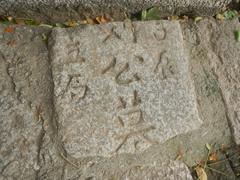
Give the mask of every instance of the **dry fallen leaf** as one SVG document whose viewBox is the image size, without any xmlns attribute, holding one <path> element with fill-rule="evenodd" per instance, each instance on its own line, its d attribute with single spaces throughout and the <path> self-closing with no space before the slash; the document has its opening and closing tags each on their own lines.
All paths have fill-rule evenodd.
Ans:
<svg viewBox="0 0 240 180">
<path fill-rule="evenodd" d="M 78 22 L 80 23 L 78 24 L 84 24 L 84 25 L 88 23 L 87 20 L 82 20 Z"/>
<path fill-rule="evenodd" d="M 105 17 L 107 16 L 98 16 L 100 17 L 96 17 L 96 21 L 100 24 L 103 24 L 109 22 L 109 20 Z"/>
<path fill-rule="evenodd" d="M 24 19 L 18 18 L 20 19 L 16 18 L 15 20 L 16 24 L 21 25 L 25 25 L 25 23 Z"/>
<path fill-rule="evenodd" d="M 226 19 L 225 18 L 223 14 L 217 14 L 216 16 L 216 20 L 217 19 L 222 21 Z"/>
<path fill-rule="evenodd" d="M 208 160 L 212 162 L 216 162 L 218 159 L 217 152 L 214 152 L 209 155 L 209 159 Z"/>
<path fill-rule="evenodd" d="M 177 155 L 175 160 L 179 160 L 183 159 L 183 150 L 180 148 L 178 151 Z"/>
<path fill-rule="evenodd" d="M 229 145 L 222 144 L 220 150 L 222 153 L 226 153 L 226 150 L 232 147 Z"/>
<path fill-rule="evenodd" d="M 205 171 L 202 167 L 198 166 L 195 168 L 195 170 L 196 172 L 199 180 L 207 180 L 207 178 L 208 180 L 207 175 Z"/>
<path fill-rule="evenodd" d="M 89 18 L 86 19 L 87 23 L 87 24 L 94 25 L 92 24 L 96 24 L 93 19 Z"/>
<path fill-rule="evenodd" d="M 4 32 L 9 33 L 13 33 L 14 32 L 14 28 L 9 26 L 10 27 L 6 27 L 4 30 Z"/>
<path fill-rule="evenodd" d="M 167 18 L 170 20 L 178 20 L 179 18 L 179 16 L 171 16 Z"/>
<path fill-rule="evenodd" d="M 189 19 L 189 17 L 185 15 L 183 16 L 179 19 L 181 23 L 187 22 Z"/>
<path fill-rule="evenodd" d="M 7 18 L 9 22 L 10 20 L 10 23 L 13 19 L 13 17 L 9 16 Z"/>
<path fill-rule="evenodd" d="M 196 23 L 202 20 L 204 18 L 202 17 L 198 16 L 194 18 L 194 22 Z"/>
<path fill-rule="evenodd" d="M 212 148 L 210 144 L 206 143 L 206 145 L 205 145 L 209 152 L 210 151 L 211 151 Z"/>
<path fill-rule="evenodd" d="M 71 20 L 67 22 L 67 25 L 70 27 L 75 27 L 77 24 L 77 22 L 73 20 Z"/>
</svg>

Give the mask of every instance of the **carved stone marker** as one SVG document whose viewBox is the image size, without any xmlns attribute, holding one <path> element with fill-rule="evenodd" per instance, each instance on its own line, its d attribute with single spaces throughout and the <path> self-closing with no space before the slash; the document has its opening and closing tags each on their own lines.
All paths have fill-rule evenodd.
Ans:
<svg viewBox="0 0 240 180">
<path fill-rule="evenodd" d="M 179 23 L 162 21 L 153 21 L 145 23 L 139 22 L 112 23 L 105 25 L 80 27 L 73 29 L 54 29 L 50 42 L 54 87 L 54 100 L 59 127 L 59 136 L 68 154 L 76 158 L 87 156 L 109 156 L 119 153 L 133 153 L 142 152 L 152 145 L 164 142 L 170 138 L 197 128 L 202 124 L 198 116 L 193 86 L 188 71 L 188 62 L 183 49 L 183 40 Z"/>
</svg>

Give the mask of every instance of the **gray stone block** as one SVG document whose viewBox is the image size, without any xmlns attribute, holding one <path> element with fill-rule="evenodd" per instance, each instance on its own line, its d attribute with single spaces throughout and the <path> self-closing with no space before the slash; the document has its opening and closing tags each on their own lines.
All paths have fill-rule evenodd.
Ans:
<svg viewBox="0 0 240 180">
<path fill-rule="evenodd" d="M 85 18 L 89 16 L 95 17 L 100 15 L 107 14 L 111 17 L 115 19 L 122 19 L 126 17 L 125 14 L 129 14 L 138 12 L 145 9 L 155 6 L 159 6 L 160 8 L 161 16 L 165 16 L 187 14 L 206 16 L 207 15 L 213 15 L 220 11 L 227 5 L 232 1 L 230 0 L 163 0 L 165 1 L 157 0 L 150 0 L 146 1 L 142 0 L 130 0 L 126 1 L 118 0 L 2 0 L 0 3 L 0 14 L 7 15 L 22 17 L 35 18 L 47 21 L 65 21 L 71 19 L 81 19 Z"/>
<path fill-rule="evenodd" d="M 204 58 L 206 58 L 215 76 L 218 81 L 221 93 L 221 97 L 224 103 L 225 107 L 226 115 L 228 119 L 232 132 L 235 143 L 239 145 L 240 143 L 240 61 L 239 59 L 240 55 L 240 51 L 239 42 L 237 42 L 234 35 L 235 31 L 240 29 L 238 19 L 231 21 L 218 21 L 211 19 L 206 19 L 195 25 L 193 25 L 195 30 L 190 32 L 190 29 L 186 29 L 185 31 L 186 42 L 194 42 L 197 38 L 197 44 L 192 44 L 191 56 L 195 57 L 199 56 L 199 53 L 208 55 Z M 212 88 L 219 88 L 215 86 L 217 85 L 212 84 Z"/>
<path fill-rule="evenodd" d="M 94 180 L 104 179 L 125 180 L 129 179 L 132 180 L 148 179 L 155 180 L 191 180 L 193 179 L 191 175 L 191 173 L 188 168 L 184 163 L 177 161 L 171 161 L 169 162 L 165 162 L 161 164 L 152 165 L 142 164 L 133 165 L 122 168 L 120 168 L 115 171 L 114 172 L 110 170 L 93 172 L 82 176 L 82 179 L 89 179 L 87 178 Z"/>
<path fill-rule="evenodd" d="M 0 28 L 0 90 L 0 132 L 0 179 L 33 179 L 40 169 L 39 162 L 39 152 L 41 148 L 41 140 L 44 135 L 46 127 L 44 122 L 49 120 L 51 115 L 51 109 L 50 105 L 51 99 L 50 73 L 48 61 L 48 53 L 45 42 L 43 42 L 41 34 L 49 32 L 40 28 L 18 27 L 14 26 L 6 30 L 7 26 L 1 25 Z"/>
<path fill-rule="evenodd" d="M 240 145 L 240 58 L 239 60 L 240 55 L 240 51 L 239 42 L 236 41 L 234 32 L 240 30 L 240 25 L 238 19 L 235 19 L 234 21 L 219 23 L 213 23 L 212 31 L 212 36 L 210 40 L 216 62 L 215 60 L 212 64 L 221 86 L 223 99 L 224 100 L 233 135 L 236 144 Z"/>
<path fill-rule="evenodd" d="M 134 23 L 128 22 L 94 26 L 87 26 L 71 29 L 54 29 L 50 42 L 54 88 L 54 100 L 59 128 L 58 134 L 68 154 L 76 158 L 88 156 L 111 156 L 118 153 L 137 153 L 145 150 L 152 145 L 162 143 L 175 136 L 198 128 L 201 124 L 198 113 L 193 85 L 188 70 L 188 60 L 184 53 L 183 46 L 183 39 L 179 22 L 157 21 L 152 21 L 146 23 L 140 22 Z"/>
</svg>

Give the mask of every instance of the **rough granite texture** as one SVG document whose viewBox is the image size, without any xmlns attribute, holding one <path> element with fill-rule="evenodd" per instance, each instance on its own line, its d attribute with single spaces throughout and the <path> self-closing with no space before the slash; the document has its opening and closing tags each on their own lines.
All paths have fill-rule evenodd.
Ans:
<svg viewBox="0 0 240 180">
<path fill-rule="evenodd" d="M 202 21 L 196 25 L 193 25 L 195 30 L 191 34 L 196 40 L 196 44 L 191 45 L 193 48 L 190 54 L 197 56 L 201 53 L 203 56 L 205 53 L 205 57 L 208 61 L 214 75 L 219 84 L 219 87 L 221 91 L 221 97 L 224 103 L 227 116 L 229 123 L 231 127 L 234 140 L 236 144 L 240 145 L 240 58 L 240 51 L 239 42 L 236 41 L 234 34 L 237 29 L 238 31 L 240 27 L 238 19 L 231 21 L 214 21 L 210 19 L 205 19 L 207 20 Z M 211 87 L 216 89 L 216 88 L 213 82 Z"/>
<path fill-rule="evenodd" d="M 143 164 L 137 164 L 120 168 L 113 172 L 108 170 L 104 171 L 90 172 L 86 172 L 89 174 L 87 175 L 83 175 L 82 178 L 85 179 L 89 179 L 96 180 L 100 179 L 102 180 L 106 179 L 123 180 L 141 180 L 145 179 L 154 180 L 193 180 L 192 176 L 189 170 L 185 164 L 179 161 L 171 161 L 160 164 L 150 164 L 152 165 L 147 164 L 141 165 Z"/>
<path fill-rule="evenodd" d="M 40 168 L 39 163 L 39 153 L 41 146 L 42 138 L 45 132 L 46 127 L 44 122 L 50 118 L 51 114 L 50 104 L 51 104 L 50 72 L 48 60 L 48 52 L 46 48 L 46 43 L 43 42 L 41 33 L 47 31 L 40 28 L 18 27 L 12 27 L 14 32 L 8 31 L 6 30 L 7 26 L 1 25 L 0 28 L 0 108 L 0 170 L 0 179 L 30 179 L 36 176 Z"/>
<path fill-rule="evenodd" d="M 0 3 L 0 15 L 10 15 L 19 17 L 23 17 L 34 18 L 46 21 L 59 22 L 65 21 L 71 19 L 83 19 L 90 16 L 98 16 L 103 14 L 107 14 L 111 17 L 115 19 L 122 19 L 126 17 L 125 13 L 126 14 L 132 14 L 151 7 L 156 6 L 160 7 L 161 16 L 165 16 L 185 14 L 199 15 L 203 16 L 208 15 L 213 15 L 220 11 L 227 5 L 232 1 L 230 0 L 163 0 L 129 0 L 125 1 L 121 0 L 2 0 Z"/>
<path fill-rule="evenodd" d="M 62 126 L 58 122 L 57 112 L 52 118 L 52 109 L 54 112 L 53 95 L 53 80 L 46 45 L 42 38 L 43 33 L 47 35 L 49 31 L 45 29 L 20 26 L 14 26 L 14 32 L 8 33 L 4 31 L 7 26 L 0 25 L 0 160 L 0 179 L 7 180 L 17 179 L 24 180 L 38 179 L 43 180 L 49 179 L 53 180 L 78 179 L 139 179 L 144 176 L 148 178 L 154 177 L 158 179 L 192 179 L 185 164 L 178 162 L 173 162 L 180 152 L 184 155 L 181 160 L 191 166 L 205 158 L 207 153 L 205 143 L 215 144 L 214 148 L 221 148 L 222 144 L 231 146 L 232 142 L 228 122 L 231 126 L 235 142 L 239 143 L 239 122 L 234 115 L 239 113 L 239 59 L 239 52 L 238 44 L 234 38 L 234 31 L 239 28 L 238 20 L 221 22 L 209 18 L 198 23 L 190 22 L 181 25 L 181 30 L 172 27 L 171 33 L 175 33 L 173 39 L 177 34 L 183 36 L 184 42 L 180 49 L 175 48 L 170 51 L 179 52 L 184 46 L 184 57 L 188 56 L 192 80 L 195 87 L 198 111 L 199 115 L 203 122 L 202 126 L 197 129 L 170 139 L 162 144 L 157 143 L 142 151 L 140 150 L 130 154 L 122 153 L 108 157 L 102 157 L 98 156 L 75 158 L 71 156 L 65 147 L 67 140 L 63 141 L 62 136 Z M 231 162 L 225 161 L 213 167 L 230 175 L 224 176 L 218 173 L 207 171 L 208 179 L 235 180 L 235 174 L 239 173 L 239 156 L 231 157 Z M 85 32 L 88 28 L 91 32 L 95 31 L 88 27 L 81 27 L 67 30 L 66 41 L 60 41 L 65 48 L 69 42 L 69 37 L 73 36 L 72 42 L 80 30 Z M 109 31 L 91 33 L 97 47 L 96 39 L 108 37 L 110 27 L 106 25 Z M 125 36 L 118 36 L 114 35 L 105 40 L 106 46 L 99 46 L 105 53 L 108 42 L 119 38 L 123 40 Z M 76 52 L 72 48 L 81 45 L 69 46 L 70 60 L 74 59 Z M 126 106 L 140 101 L 131 101 L 135 94 L 130 92 Z M 58 40 L 54 37 L 50 42 L 51 57 L 53 56 L 52 47 Z M 169 41 L 166 35 L 166 40 L 157 48 L 161 50 Z M 153 35 L 160 40 L 164 32 Z M 146 35 L 137 38 L 136 44 L 139 48 L 139 40 L 143 39 Z M 118 32 L 122 29 L 122 23 L 118 23 L 120 27 L 113 29 Z M 128 22 L 124 25 L 132 30 L 132 25 Z M 144 62 L 142 58 L 136 57 L 137 62 Z M 62 33 L 66 30 L 56 29 L 57 33 Z M 110 74 L 113 70 L 110 68 L 105 75 Z M 95 72 L 101 71 L 103 67 L 98 67 Z M 65 70 L 71 66 L 65 64 Z M 129 64 L 136 61 L 134 57 Z M 217 158 L 224 159 L 229 157 L 226 156 Z M 131 41 L 131 30 L 128 36 Z M 71 96 L 75 93 L 80 91 L 72 91 Z M 106 55 L 102 55 L 99 59 L 103 59 Z M 178 27 L 174 22 L 171 26 Z M 69 130 L 73 131 L 75 127 Z M 85 61 L 80 58 L 81 62 Z M 63 49 L 63 53 L 67 50 Z"/>
<path fill-rule="evenodd" d="M 143 171 L 135 170 L 135 175 L 139 177 L 145 175 L 146 177 L 154 175 L 156 171 L 160 170 L 159 167 L 163 167 L 162 160 L 151 164 L 156 158 L 149 159 L 149 162 L 140 161 L 134 157 L 136 155 L 122 156 L 114 156 L 113 159 L 95 157 L 76 160 L 70 157 L 62 146 L 62 142 L 58 135 L 58 123 L 53 116 L 54 107 L 53 104 L 53 85 L 51 69 L 48 59 L 49 57 L 46 42 L 42 40 L 43 34 L 47 35 L 49 30 L 41 28 L 37 28 L 21 26 L 12 26 L 13 30 L 5 29 L 8 27 L 3 24 L 0 28 L 0 37 L 1 41 L 0 48 L 1 61 L 0 72 L 1 76 L 0 87 L 0 121 L 1 125 L 0 138 L 0 179 L 17 179 L 24 180 L 37 179 L 41 180 L 46 179 L 83 179 L 90 176 L 92 171 L 101 168 L 109 171 L 112 175 L 117 174 L 116 171 L 126 173 L 129 169 L 134 168 L 141 164 Z M 167 169 L 161 169 L 162 174 L 157 175 L 161 177 L 179 177 L 182 179 L 191 178 L 189 171 L 183 163 L 175 162 L 163 166 Z M 130 174 L 124 174 L 124 176 L 133 176 Z M 149 169 L 152 173 L 146 174 Z M 100 170 L 95 174 L 101 174 Z M 114 163 L 115 167 L 110 163 Z"/>
<path fill-rule="evenodd" d="M 52 33 L 52 37 L 50 42 L 54 88 L 54 102 L 56 110 L 59 128 L 58 134 L 68 154 L 76 158 L 84 156 L 110 156 L 121 153 L 136 153 L 141 152 L 153 145 L 164 142 L 175 136 L 198 128 L 201 124 L 198 114 L 194 89 L 188 70 L 188 60 L 184 54 L 181 30 L 178 22 L 156 21 L 151 22 L 123 23 L 114 23 L 98 26 L 88 26 L 71 29 L 55 29 Z"/>
</svg>

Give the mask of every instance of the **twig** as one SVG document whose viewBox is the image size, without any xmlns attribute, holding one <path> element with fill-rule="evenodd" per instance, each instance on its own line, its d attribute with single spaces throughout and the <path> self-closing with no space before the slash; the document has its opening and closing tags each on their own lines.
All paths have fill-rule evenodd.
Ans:
<svg viewBox="0 0 240 180">
<path fill-rule="evenodd" d="M 208 153 L 206 161 L 205 161 L 203 169 L 205 170 L 205 169 L 207 165 L 208 160 L 211 153 L 211 150 L 210 152 L 211 149 L 208 149 Z"/>
<path fill-rule="evenodd" d="M 220 160 L 216 162 L 210 163 L 207 164 L 209 165 L 213 165 L 218 164 L 231 159 L 231 158 L 237 154 L 237 152 L 235 153 L 231 156 L 227 158 Z"/>
<path fill-rule="evenodd" d="M 232 177 L 232 176 L 223 172 L 216 169 L 212 168 L 208 166 L 207 166 L 204 168 L 209 169 L 215 172 L 223 175 L 228 177 Z"/>
</svg>

